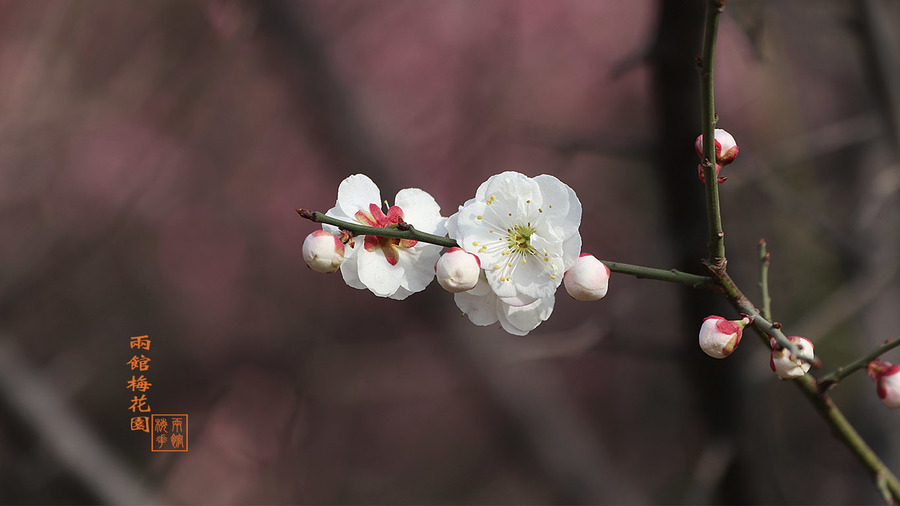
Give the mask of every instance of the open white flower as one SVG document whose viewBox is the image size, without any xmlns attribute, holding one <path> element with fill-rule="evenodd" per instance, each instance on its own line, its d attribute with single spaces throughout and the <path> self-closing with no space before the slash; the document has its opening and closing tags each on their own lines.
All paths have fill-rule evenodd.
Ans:
<svg viewBox="0 0 900 506">
<path fill-rule="evenodd" d="M 573 265 L 580 253 L 581 239 L 578 229 L 581 221 L 582 207 L 574 191 L 555 177 L 546 174 L 532 178 L 516 172 L 505 172 L 491 177 L 478 188 L 475 198 L 468 201 L 447 220 L 447 233 L 465 250 L 478 256 L 492 294 L 500 300 L 494 306 L 494 313 L 508 331 L 507 324 L 526 333 L 548 318 L 552 309 L 556 290 L 562 282 L 564 273 Z M 455 296 L 458 305 L 476 324 L 480 324 L 460 301 L 468 301 L 471 291 Z"/>
<path fill-rule="evenodd" d="M 341 270 L 344 280 L 349 286 L 360 289 L 368 289 L 378 296 L 401 300 L 416 292 L 423 290 L 434 278 L 434 265 L 440 254 L 441 246 L 404 239 L 367 236 L 355 238 L 349 246 Z M 386 215 L 382 210 L 380 191 L 370 178 L 362 174 L 348 176 L 340 185 L 336 205 L 325 214 L 338 219 L 381 228 L 397 228 L 397 224 L 402 221 L 411 224 L 419 231 L 440 235 L 445 234 L 444 219 L 440 214 L 440 208 L 432 196 L 419 189 L 403 189 L 396 195 L 395 205 L 389 208 Z M 323 224 L 323 229 L 336 235 L 340 231 L 333 225 Z"/>
</svg>

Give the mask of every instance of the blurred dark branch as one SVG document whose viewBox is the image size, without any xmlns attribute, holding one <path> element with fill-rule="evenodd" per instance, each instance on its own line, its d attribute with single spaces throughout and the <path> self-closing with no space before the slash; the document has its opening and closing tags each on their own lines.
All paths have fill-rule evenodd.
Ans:
<svg viewBox="0 0 900 506">
<path fill-rule="evenodd" d="M 701 49 L 705 2 L 701 0 L 658 0 L 654 39 L 649 52 L 657 126 L 655 140 L 648 139 L 646 144 L 655 148 L 654 181 L 663 200 L 667 246 L 671 251 L 675 268 L 685 271 L 695 270 L 699 259 L 706 256 L 707 233 L 703 187 L 697 179 L 697 156 L 694 150 L 694 141 L 701 132 L 700 113 L 700 90 L 696 64 Z M 737 448 L 733 435 L 727 428 L 737 426 L 741 407 L 732 393 L 740 389 L 735 368 L 724 368 L 716 361 L 707 360 L 705 355 L 696 353 L 696 341 L 681 340 L 682 367 L 692 384 L 693 403 L 699 406 L 698 419 L 718 448 Z M 677 314 L 683 315 L 674 332 L 679 335 L 694 335 L 697 331 L 696 324 L 706 316 L 725 310 L 720 298 L 705 290 L 679 291 Z M 725 502 L 729 503 L 746 500 L 745 485 L 739 480 L 706 479 L 701 482 L 692 481 L 686 485 L 682 502 L 693 503 Z M 723 465 L 731 465 L 741 456 L 737 453 L 731 453 L 723 457 Z M 699 476 L 695 470 L 684 469 L 684 480 L 690 480 Z M 698 458 L 701 462 L 708 457 L 701 453 Z M 710 449 L 697 448 L 702 453 Z M 723 479 L 727 471 L 717 476 Z"/>
<path fill-rule="evenodd" d="M 878 103 L 876 109 L 880 114 L 887 130 L 887 140 L 892 149 L 895 159 L 900 158 L 900 51 L 897 44 L 897 19 L 889 11 L 895 7 L 882 0 L 862 0 L 856 3 L 859 21 L 859 29 L 863 52 L 863 59 L 870 77 L 867 82 L 872 83 Z"/>
<path fill-rule="evenodd" d="M 11 406 L 13 412 L 20 417 L 24 425 L 35 431 L 55 459 L 95 495 L 99 502 L 110 504 L 150 504 L 156 502 L 154 497 L 143 485 L 129 467 L 90 430 L 84 420 L 68 406 L 28 363 L 27 359 L 19 352 L 12 339 L 0 335 L 0 398 Z"/>
<path fill-rule="evenodd" d="M 281 0 L 267 0 L 256 2 L 249 2 L 249 7 L 258 9 L 260 30 L 269 42 L 268 48 L 278 61 L 273 68 L 278 70 L 304 100 L 296 102 L 298 106 L 296 117 L 308 123 L 309 132 L 320 141 L 320 146 L 330 154 L 337 174 L 363 170 L 374 180 L 385 186 L 392 186 L 389 169 L 377 149 L 368 131 L 351 94 L 338 75 L 326 52 L 325 45 L 311 16 L 307 3 Z"/>
</svg>

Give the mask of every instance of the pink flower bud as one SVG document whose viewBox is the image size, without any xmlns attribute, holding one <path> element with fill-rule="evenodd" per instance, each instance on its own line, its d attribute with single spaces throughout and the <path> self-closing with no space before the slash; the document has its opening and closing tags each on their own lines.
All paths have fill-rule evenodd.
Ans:
<svg viewBox="0 0 900 506">
<path fill-rule="evenodd" d="M 799 352 L 799 357 L 792 356 L 790 350 L 779 347 L 775 338 L 770 338 L 770 344 L 773 349 L 771 353 L 770 362 L 770 368 L 780 377 L 784 379 L 792 379 L 800 377 L 806 374 L 810 368 L 810 363 L 815 357 L 813 344 L 808 339 L 798 336 L 789 336 L 787 339 L 796 344 Z"/>
<path fill-rule="evenodd" d="M 724 358 L 730 355 L 737 347 L 742 337 L 742 331 L 751 321 L 748 316 L 740 320 L 731 321 L 719 316 L 709 316 L 703 320 L 699 334 L 699 343 L 702 350 L 708 355 L 714 358 Z"/>
<path fill-rule="evenodd" d="M 344 259 L 344 245 L 338 237 L 320 229 L 315 231 L 306 237 L 303 243 L 302 250 L 303 257 L 309 268 L 317 272 L 326 273 L 333 273 L 340 267 Z"/>
<path fill-rule="evenodd" d="M 435 271 L 438 282 L 445 290 L 454 293 L 464 292 L 473 289 L 478 281 L 481 269 L 479 259 L 476 255 L 469 253 L 458 247 L 452 247 L 439 258 L 435 266 Z"/>
<path fill-rule="evenodd" d="M 594 301 L 602 298 L 607 294 L 610 275 L 610 269 L 593 255 L 586 253 L 582 253 L 572 266 L 564 275 L 564 285 L 570 296 L 577 300 L 584 301 Z"/>
<path fill-rule="evenodd" d="M 895 365 L 888 362 L 883 362 L 876 359 L 868 364 L 867 371 L 870 377 L 876 382 L 877 392 L 878 396 L 887 407 L 893 409 L 900 408 L 900 365 Z"/>
<path fill-rule="evenodd" d="M 733 136 L 723 129 L 715 129 L 715 157 L 716 173 L 717 177 L 724 166 L 729 164 L 734 161 L 739 152 L 739 148 Z M 695 149 L 702 162 L 704 158 L 703 153 L 702 134 L 695 140 Z M 701 182 L 705 182 L 705 176 L 701 165 L 698 166 L 698 172 Z M 725 178 L 718 178 L 719 183 L 724 182 Z"/>
</svg>

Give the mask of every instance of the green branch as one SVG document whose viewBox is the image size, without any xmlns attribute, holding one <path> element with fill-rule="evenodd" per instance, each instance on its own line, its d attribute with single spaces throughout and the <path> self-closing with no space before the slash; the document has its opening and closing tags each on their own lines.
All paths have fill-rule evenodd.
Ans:
<svg viewBox="0 0 900 506">
<path fill-rule="evenodd" d="M 367 235 L 414 240 L 438 245 L 446 247 L 460 247 L 454 239 L 418 231 L 412 225 L 403 222 L 399 223 L 397 228 L 383 228 L 367 226 L 330 217 L 320 212 L 297 209 L 299 215 L 314 222 L 333 225 L 354 235 Z M 696 288 L 709 287 L 713 280 L 708 277 L 686 273 L 673 269 L 667 270 L 609 261 L 601 260 L 611 271 L 636 277 L 677 283 Z"/>
<path fill-rule="evenodd" d="M 623 274 L 632 275 L 638 278 L 652 279 L 682 284 L 694 288 L 702 288 L 710 286 L 713 280 L 709 277 L 685 273 L 674 269 L 668 270 L 658 269 L 615 262 L 601 260 L 611 271 Z"/>
<path fill-rule="evenodd" d="M 900 345 L 900 340 L 889 339 L 868 354 L 847 365 L 840 367 L 833 372 L 819 379 L 818 383 L 820 391 L 826 391 L 834 386 L 843 379 L 858 370 L 865 368 L 869 363 L 888 351 Z"/>
<path fill-rule="evenodd" d="M 869 471 L 873 478 L 886 503 L 893 504 L 900 502 L 900 483 L 891 471 L 868 445 L 834 403 L 827 393 L 820 391 L 819 385 L 811 375 L 807 374 L 793 381 L 796 384 L 832 429 L 835 436 L 845 444 L 849 449 Z"/>
<path fill-rule="evenodd" d="M 717 121 L 714 103 L 714 65 L 719 15 L 724 9 L 724 0 L 709 0 L 707 7 L 703 49 L 700 61 L 701 113 L 703 148 L 703 160 L 701 164 L 704 171 L 708 228 L 709 228 L 709 261 L 714 265 L 725 264 L 725 255 L 724 234 L 722 225 L 715 160 L 715 141 L 714 132 Z"/>
<path fill-rule="evenodd" d="M 429 243 L 447 247 L 459 247 L 455 240 L 449 238 L 419 231 L 409 224 L 404 222 L 399 223 L 397 228 L 383 228 L 367 226 L 330 217 L 320 212 L 297 209 L 299 215 L 314 222 L 329 224 L 357 235 L 370 235 L 382 237 L 407 239 Z"/>
</svg>

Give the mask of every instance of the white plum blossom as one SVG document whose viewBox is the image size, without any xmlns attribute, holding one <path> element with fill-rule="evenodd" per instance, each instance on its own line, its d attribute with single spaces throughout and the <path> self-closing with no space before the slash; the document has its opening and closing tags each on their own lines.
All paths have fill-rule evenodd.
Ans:
<svg viewBox="0 0 900 506">
<path fill-rule="evenodd" d="M 351 287 L 369 290 L 378 296 L 401 300 L 424 289 L 434 278 L 434 266 L 440 254 L 441 246 L 405 239 L 390 238 L 369 235 L 358 237 L 346 246 L 350 248 L 340 269 L 346 283 Z M 401 190 L 396 196 L 395 205 L 390 207 L 385 215 L 382 209 L 380 191 L 370 178 L 362 174 L 350 176 L 340 183 L 335 207 L 329 210 L 326 215 L 338 219 L 378 228 L 397 228 L 400 222 L 411 224 L 419 231 L 439 235 L 445 235 L 444 219 L 440 214 L 440 208 L 432 196 L 422 190 L 414 188 Z M 338 227 L 323 223 L 323 229 L 333 234 L 339 234 Z"/>
<path fill-rule="evenodd" d="M 564 273 L 571 268 L 580 253 L 581 237 L 578 230 L 581 220 L 582 208 L 574 190 L 553 176 L 543 175 L 532 178 L 516 172 L 504 172 L 491 177 L 479 187 L 474 198 L 459 207 L 459 211 L 447 219 L 447 233 L 466 251 L 479 257 L 487 287 L 480 284 L 473 291 L 455 295 L 456 302 L 474 323 L 484 325 L 498 321 L 510 333 L 523 335 L 548 318 L 553 308 L 555 293 L 562 281 Z M 484 307 L 473 317 L 472 299 L 485 297 Z M 490 319 L 482 314 L 494 310 L 494 320 L 488 323 L 478 323 Z"/>
<path fill-rule="evenodd" d="M 463 292 L 473 289 L 478 282 L 481 271 L 480 263 L 478 257 L 457 247 L 452 247 L 440 257 L 435 266 L 436 277 L 440 285 L 446 290 L 453 293 Z"/>
<path fill-rule="evenodd" d="M 302 253 L 305 261 L 309 268 L 317 272 L 326 273 L 333 273 L 339 268 L 344 259 L 344 253 L 345 249 L 344 245 L 338 237 L 320 229 L 315 231 L 307 236 L 302 245 Z"/>
<path fill-rule="evenodd" d="M 770 344 L 773 349 L 771 353 L 770 362 L 770 367 L 777 375 L 783 379 L 792 379 L 800 377 L 806 374 L 809 370 L 811 366 L 810 362 L 815 358 L 813 344 L 808 339 L 798 336 L 790 336 L 786 338 L 795 344 L 799 352 L 799 357 L 793 356 L 789 349 L 782 348 L 778 346 L 774 338 L 770 338 Z"/>
<path fill-rule="evenodd" d="M 881 400 L 888 408 L 895 409 L 900 408 L 900 365 L 896 365 L 885 361 L 881 361 L 876 359 L 868 364 L 867 369 L 868 374 L 876 383 L 877 394 Z"/>
<path fill-rule="evenodd" d="M 610 269 L 602 262 L 592 255 L 587 253 L 582 253 L 573 265 L 564 275 L 564 285 L 570 296 L 577 300 L 584 301 L 593 301 L 601 299 L 607 294 L 610 275 Z"/>
<path fill-rule="evenodd" d="M 741 341 L 743 329 L 751 322 L 750 317 L 745 317 L 741 320 L 728 320 L 722 317 L 713 315 L 705 318 L 701 326 L 699 334 L 699 344 L 702 350 L 708 355 L 714 358 L 722 359 L 730 355 L 734 351 Z"/>
</svg>

